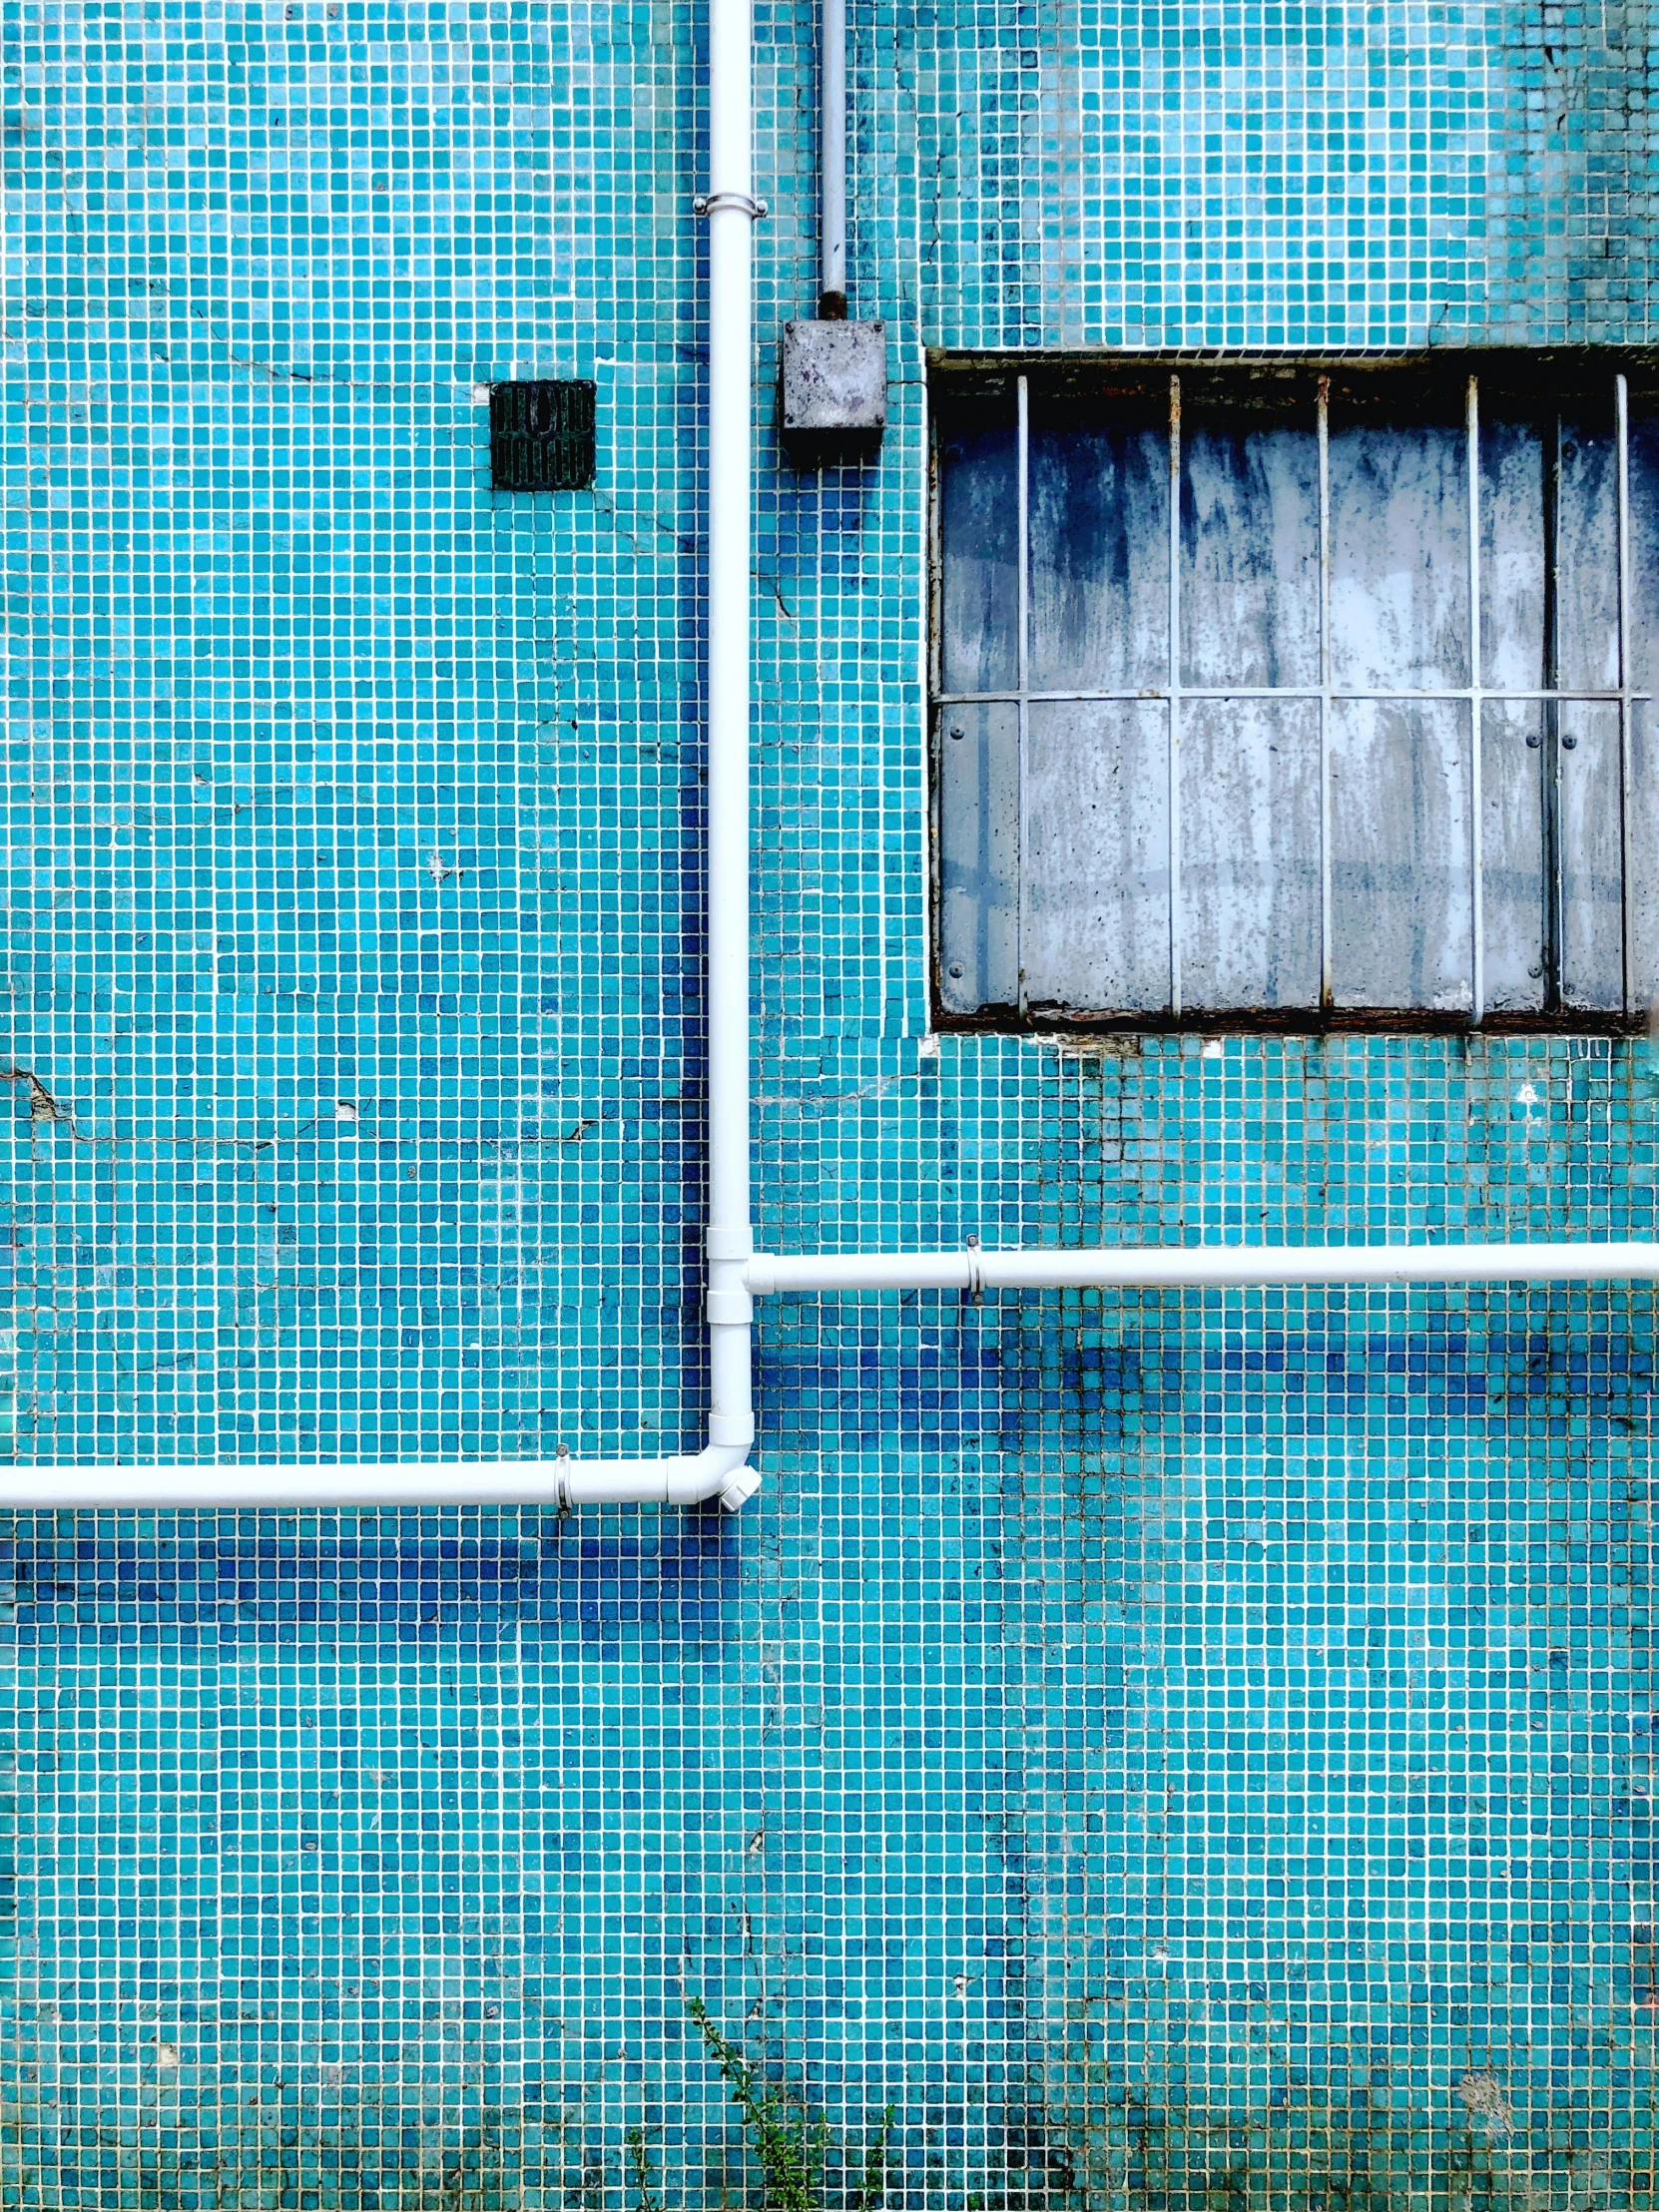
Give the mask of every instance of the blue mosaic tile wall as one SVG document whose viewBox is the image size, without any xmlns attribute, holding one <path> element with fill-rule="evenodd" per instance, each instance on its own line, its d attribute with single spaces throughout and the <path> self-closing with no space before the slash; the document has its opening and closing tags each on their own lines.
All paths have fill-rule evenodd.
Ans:
<svg viewBox="0 0 1659 2212">
<path fill-rule="evenodd" d="M 1654 1320 L 1648 1289 L 780 1303 L 761 1337 L 764 1496 L 735 1521 L 704 1514 L 18 1515 L 10 1532 L 17 1881 L 0 2070 L 0 2196 L 10 2206 L 632 2207 L 625 2131 L 641 2127 L 668 2205 L 753 2201 L 742 2131 L 684 2011 L 688 1991 L 831 2115 L 854 2166 L 892 2109 L 887 2203 L 1164 2212 L 1621 2212 L 1655 2203 L 1648 1559 Z M 13 0 L 6 7 L 7 1042 L 8 1397 L 0 1439 L 18 1458 L 391 1456 L 691 1442 L 702 1426 L 700 860 L 700 19 L 664 3 Z M 760 11 L 759 668 L 759 1175 L 766 1240 L 799 1243 L 1654 1233 L 1654 1059 L 1645 1041 L 1150 1039 L 1105 1053 L 926 1032 L 921 667 L 923 345 L 1392 343 L 1648 336 L 1653 18 L 1641 7 L 950 4 L 854 7 L 854 307 L 893 327 L 894 419 L 879 468 L 796 480 L 771 448 L 776 328 L 813 297 L 811 10 Z M 492 496 L 477 386 L 511 372 L 597 379 L 601 467 L 592 495 Z"/>
</svg>

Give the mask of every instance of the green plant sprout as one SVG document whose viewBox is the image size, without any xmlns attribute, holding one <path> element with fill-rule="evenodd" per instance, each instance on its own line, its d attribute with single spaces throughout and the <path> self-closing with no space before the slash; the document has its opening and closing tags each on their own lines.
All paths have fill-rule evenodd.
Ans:
<svg viewBox="0 0 1659 2212">
<path fill-rule="evenodd" d="M 764 2175 L 766 2212 L 820 2212 L 826 2201 L 826 2175 L 832 2148 L 843 2168 L 848 2162 L 826 2117 L 783 2086 L 772 2085 L 719 2027 L 700 1996 L 687 1996 L 687 2008 L 742 2115 L 753 2151 Z M 850 2212 L 874 2212 L 886 2195 L 888 2147 L 894 2124 L 894 2109 L 889 2106 L 872 2141 L 864 2147 L 859 2186 L 849 2193 Z M 640 2212 L 659 2212 L 659 2208 L 642 2193 Z"/>
<path fill-rule="evenodd" d="M 635 2205 L 634 2212 L 665 2212 L 664 2200 L 655 2192 L 653 2171 L 644 2126 L 633 2126 L 626 2131 L 626 2146 L 634 2182 Z"/>
<path fill-rule="evenodd" d="M 895 2123 L 895 2107 L 887 2105 L 876 2134 L 864 2149 L 861 2183 L 854 2200 L 853 2212 L 874 2212 L 884 2202 L 887 2190 L 888 2147 Z"/>
</svg>

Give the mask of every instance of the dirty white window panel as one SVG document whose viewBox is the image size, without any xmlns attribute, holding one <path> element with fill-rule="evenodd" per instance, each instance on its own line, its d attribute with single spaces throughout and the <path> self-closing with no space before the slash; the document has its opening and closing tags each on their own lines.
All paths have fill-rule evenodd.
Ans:
<svg viewBox="0 0 1659 2212">
<path fill-rule="evenodd" d="M 1028 848 L 1023 925 L 1025 995 L 1033 1005 L 1094 1006 L 1114 1013 L 1163 1012 L 1170 996 L 1167 718 L 1163 708 L 1129 703 L 1033 703 L 1028 710 L 1026 822 Z"/>
<path fill-rule="evenodd" d="M 1339 691 L 1444 690 L 1469 683 L 1469 558 L 1467 538 L 1467 443 L 1463 423 L 1371 424 L 1333 432 L 1330 443 L 1332 547 L 1332 675 Z"/>
<path fill-rule="evenodd" d="M 1462 703 L 1338 701 L 1331 708 L 1332 856 L 1334 1001 L 1337 1007 L 1462 1013 L 1472 1005 L 1471 776 L 1468 709 Z"/>
<path fill-rule="evenodd" d="M 1535 689 L 1546 683 L 1569 689 L 1617 689 L 1619 683 L 1616 448 L 1610 424 L 1595 427 L 1553 417 L 1548 424 L 1508 422 L 1483 427 L 1481 437 L 1482 683 L 1493 689 Z M 1552 582 L 1546 553 L 1552 541 L 1555 558 Z"/>
<path fill-rule="evenodd" d="M 942 687 L 948 694 L 1008 690 L 1017 685 L 1018 482 L 1016 437 L 1011 417 L 1007 423 L 969 419 L 943 446 L 940 458 L 940 530 L 948 553 L 942 564 Z"/>
<path fill-rule="evenodd" d="M 1321 755 L 1319 703 L 1305 700 L 1206 700 L 1189 701 L 1184 708 L 1180 757 L 1181 863 L 1184 923 L 1182 974 L 1184 992 L 1196 1005 L 1310 1009 L 1319 1005 L 1321 892 Z"/>
<path fill-rule="evenodd" d="M 1638 693 L 1659 694 L 1659 417 L 1640 418 L 1633 413 L 1630 429 L 1631 632 L 1627 645 L 1631 660 L 1630 679 Z"/>
<path fill-rule="evenodd" d="M 1186 412 L 1182 424 L 1183 496 L 1181 588 L 1182 682 L 1200 689 L 1239 684 L 1258 688 L 1320 685 L 1319 462 L 1315 431 L 1245 426 Z M 1160 561 L 1167 526 L 1161 509 L 1157 521 Z"/>
<path fill-rule="evenodd" d="M 1629 846 L 1639 863 L 1635 868 L 1630 903 L 1631 942 L 1630 965 L 1631 1002 L 1637 1009 L 1648 1009 L 1659 1023 L 1659 865 L 1654 864 L 1659 852 L 1659 704 L 1638 701 L 1632 708 L 1631 784 L 1632 800 Z"/>
<path fill-rule="evenodd" d="M 1033 358 L 940 384 L 935 658 L 938 970 L 942 1012 L 1002 1021 L 1247 1019 L 1549 1022 L 1645 1016 L 1659 980 L 1659 392 L 1607 356 L 1469 356 L 1408 364 L 1114 365 L 1091 386 L 1079 365 Z"/>
<path fill-rule="evenodd" d="M 1545 436 L 1536 423 L 1482 423 L 1480 441 L 1481 485 L 1481 590 L 1482 684 L 1498 690 L 1538 689 L 1544 682 L 1546 601 L 1545 517 L 1546 513 Z"/>
<path fill-rule="evenodd" d="M 1557 558 L 1556 683 L 1566 689 L 1615 690 L 1619 683 L 1618 610 L 1618 523 L 1616 501 L 1616 449 L 1610 427 L 1597 433 L 1568 422 L 1561 425 L 1559 436 L 1559 490 L 1556 535 Z"/>
<path fill-rule="evenodd" d="M 1539 1014 L 1545 1006 L 1549 920 L 1544 859 L 1543 817 L 1544 794 L 1539 757 L 1546 712 L 1539 702 L 1487 701 L 1482 708 L 1481 788 L 1484 981 L 1487 1008 L 1496 1013 Z"/>
<path fill-rule="evenodd" d="M 1162 686 L 1168 675 L 1168 429 L 1142 424 L 1093 432 L 1033 427 L 1030 442 L 1030 684 L 1033 689 L 1130 690 Z"/>
<path fill-rule="evenodd" d="M 939 741 L 942 757 L 938 824 L 941 897 L 940 988 L 942 1003 L 951 1012 L 968 1014 L 988 1006 L 1013 1006 L 1018 1000 L 1019 810 L 1019 711 L 1016 704 L 961 704 L 942 712 Z"/>
<path fill-rule="evenodd" d="M 1616 706 L 1570 702 L 1560 706 L 1560 811 L 1562 819 L 1562 996 L 1566 1006 L 1590 1010 L 1621 1002 L 1623 984 L 1622 823 L 1619 718 Z"/>
</svg>

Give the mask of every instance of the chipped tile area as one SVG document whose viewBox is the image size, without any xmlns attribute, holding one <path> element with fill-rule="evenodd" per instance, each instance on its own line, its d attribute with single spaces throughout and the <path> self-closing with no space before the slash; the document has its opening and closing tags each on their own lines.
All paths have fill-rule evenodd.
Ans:
<svg viewBox="0 0 1659 2212">
<path fill-rule="evenodd" d="M 858 2157 L 893 2108 L 888 2202 L 1169 2212 L 1638 2212 L 1654 2203 L 1649 1539 L 1652 1290 L 1482 1290 L 778 1302 L 761 1331 L 762 1497 L 742 1514 L 17 1515 L 7 1540 L 17 1847 L 0 2198 L 19 2207 L 308 2205 L 326 2212 L 634 2205 L 624 2137 L 640 2125 L 669 2203 L 734 2204 L 758 2177 L 684 2007 L 689 1991 L 813 2094 Z M 6 732 L 8 1330 L 0 1340 L 0 1446 L 20 1459 L 503 1456 L 692 1440 L 703 1418 L 700 748 L 699 23 L 665 6 L 83 3 L 7 8 L 7 547 L 19 617 Z M 880 465 L 799 478 L 776 465 L 777 334 L 814 296 L 810 9 L 760 21 L 757 634 L 758 1145 L 763 1239 L 787 1247 L 1124 1238 L 1654 1235 L 1654 1061 L 1641 1039 L 934 1039 L 926 1036 L 922 346 L 1573 340 L 1646 336 L 1651 19 L 1645 12 L 854 7 L 853 309 L 892 332 Z M 505 376 L 595 378 L 600 461 L 591 493 L 492 494 L 486 385 Z"/>
</svg>

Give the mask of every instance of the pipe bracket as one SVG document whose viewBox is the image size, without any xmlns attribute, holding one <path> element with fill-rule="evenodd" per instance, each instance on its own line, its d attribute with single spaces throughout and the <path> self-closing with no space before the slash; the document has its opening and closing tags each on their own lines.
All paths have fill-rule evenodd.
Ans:
<svg viewBox="0 0 1659 2212">
<path fill-rule="evenodd" d="M 768 202 L 740 192 L 719 191 L 709 194 L 700 194 L 694 197 L 692 204 L 694 215 L 706 217 L 727 208 L 734 209 L 749 216 L 753 220 L 765 219 L 770 213 Z"/>
</svg>

